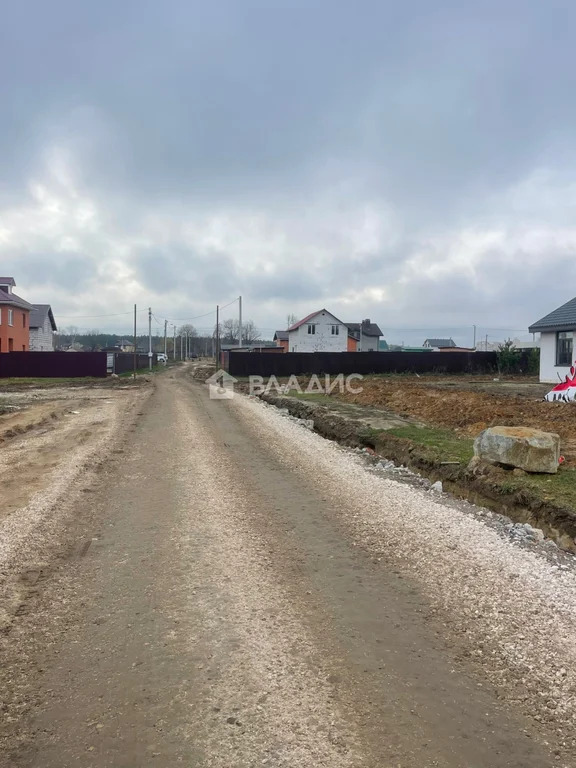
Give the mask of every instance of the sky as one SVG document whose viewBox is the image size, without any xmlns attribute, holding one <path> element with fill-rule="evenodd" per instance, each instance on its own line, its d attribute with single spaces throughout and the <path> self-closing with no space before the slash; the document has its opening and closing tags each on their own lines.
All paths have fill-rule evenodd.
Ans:
<svg viewBox="0 0 576 768">
<path fill-rule="evenodd" d="M 285 326 L 289 313 L 300 317 L 325 307 L 345 323 L 370 318 L 391 342 L 421 343 L 427 336 L 450 335 L 460 344 L 472 345 L 474 324 L 481 339 L 528 338 L 527 326 L 576 295 L 576 86 L 575 4 L 526 0 L 451 1 L 323 0 L 222 0 L 211 4 L 194 0 L 50 0 L 22 0 L 4 6 L 0 37 L 0 273 L 15 277 L 18 294 L 32 302 L 52 304 L 58 326 L 128 333 L 134 303 L 142 326 L 151 305 L 155 324 L 192 322 L 200 331 L 214 326 L 216 304 L 227 305 L 223 318 L 237 313 L 236 296 L 243 295 L 244 317 L 253 319 L 265 339 Z"/>
</svg>

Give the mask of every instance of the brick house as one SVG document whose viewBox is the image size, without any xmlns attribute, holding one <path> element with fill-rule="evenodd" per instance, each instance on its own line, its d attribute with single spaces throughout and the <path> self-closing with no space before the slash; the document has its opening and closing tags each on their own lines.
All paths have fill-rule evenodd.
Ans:
<svg viewBox="0 0 576 768">
<path fill-rule="evenodd" d="M 0 353 L 15 351 L 29 351 L 30 345 L 30 334 L 29 323 L 32 306 L 13 292 L 16 283 L 12 277 L 0 277 Z"/>
</svg>

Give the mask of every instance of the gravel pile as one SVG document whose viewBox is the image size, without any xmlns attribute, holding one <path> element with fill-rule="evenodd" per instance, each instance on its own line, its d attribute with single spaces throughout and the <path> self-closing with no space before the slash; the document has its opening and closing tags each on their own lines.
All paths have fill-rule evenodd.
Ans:
<svg viewBox="0 0 576 768">
<path fill-rule="evenodd" d="M 428 489 L 391 479 L 389 466 L 384 465 L 379 473 L 366 463 L 366 458 L 324 439 L 283 416 L 275 408 L 252 398 L 236 397 L 233 406 L 252 431 L 265 438 L 278 459 L 321 486 L 328 497 L 333 499 L 334 514 L 341 516 L 356 544 L 405 572 L 416 582 L 452 635 L 460 636 L 473 660 L 479 662 L 504 699 L 515 702 L 527 714 L 557 730 L 557 749 L 564 751 L 576 748 L 576 572 L 575 559 L 544 540 L 541 532 L 528 526 L 514 525 L 504 517 Z"/>
</svg>

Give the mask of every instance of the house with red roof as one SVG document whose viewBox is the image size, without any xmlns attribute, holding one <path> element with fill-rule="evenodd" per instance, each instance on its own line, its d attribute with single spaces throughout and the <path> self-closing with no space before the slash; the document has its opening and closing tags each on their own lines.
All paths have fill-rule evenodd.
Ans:
<svg viewBox="0 0 576 768">
<path fill-rule="evenodd" d="M 273 340 L 287 352 L 335 352 L 358 351 L 378 351 L 379 339 L 382 333 L 376 324 L 366 320 L 361 323 L 344 323 L 326 309 L 322 309 L 308 315 L 293 325 L 286 331 L 277 331 Z"/>
<path fill-rule="evenodd" d="M 288 352 L 335 352 L 348 351 L 348 330 L 347 325 L 325 309 L 321 309 L 308 315 L 288 328 Z"/>
</svg>

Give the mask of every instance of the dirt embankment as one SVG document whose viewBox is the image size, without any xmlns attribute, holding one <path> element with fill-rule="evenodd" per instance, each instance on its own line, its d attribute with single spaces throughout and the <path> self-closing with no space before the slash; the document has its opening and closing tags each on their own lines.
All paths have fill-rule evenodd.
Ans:
<svg viewBox="0 0 576 768">
<path fill-rule="evenodd" d="M 410 468 L 434 481 L 441 480 L 445 488 L 457 496 L 488 507 L 519 522 L 527 522 L 539 528 L 566 550 L 576 552 L 576 510 L 542 497 L 538 492 L 526 487 L 510 492 L 508 485 L 509 471 L 499 467 L 484 465 L 469 468 L 467 462 L 453 461 L 443 461 L 435 456 L 424 446 L 416 444 L 411 440 L 396 436 L 384 430 L 372 431 L 365 422 L 354 419 L 323 406 L 289 397 L 270 394 L 261 395 L 263 400 L 300 418 L 313 420 L 315 431 L 325 437 L 349 446 L 368 446 L 379 455 Z"/>
<path fill-rule="evenodd" d="M 543 395 L 551 387 L 522 379 L 494 382 L 489 380 L 465 381 L 461 379 L 448 379 L 436 380 L 429 378 L 413 379 L 406 377 L 366 377 L 362 383 L 363 391 L 357 394 L 345 393 L 340 397 L 346 402 L 381 407 L 401 415 L 419 419 L 429 424 L 450 429 L 459 434 L 469 437 L 476 437 L 482 430 L 494 425 L 531 427 L 559 434 L 562 442 L 562 450 L 568 464 L 576 465 L 576 406 L 560 402 L 550 403 L 542 400 Z"/>
</svg>

